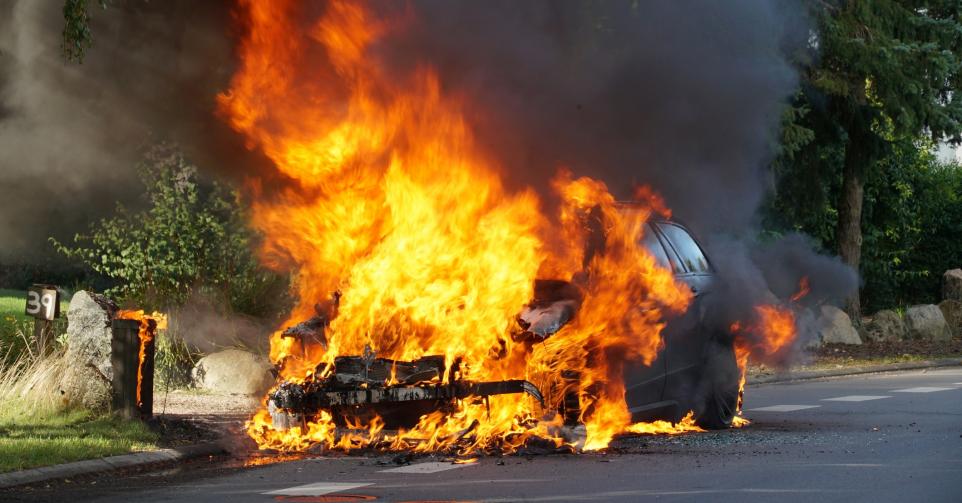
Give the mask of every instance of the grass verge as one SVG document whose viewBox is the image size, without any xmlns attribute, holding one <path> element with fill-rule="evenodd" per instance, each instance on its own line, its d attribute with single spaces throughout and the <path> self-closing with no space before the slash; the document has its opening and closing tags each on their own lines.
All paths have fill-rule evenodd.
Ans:
<svg viewBox="0 0 962 503">
<path fill-rule="evenodd" d="M 65 359 L 64 352 L 60 351 L 38 357 L 24 352 L 12 363 L 0 368 L 0 472 L 43 466 L 155 448 L 158 437 L 140 421 L 129 421 L 76 408 L 65 402 L 60 391 L 68 387 L 72 375 Z"/>
<path fill-rule="evenodd" d="M 113 417 L 93 415 L 85 411 L 76 410 L 22 417 L 8 417 L 14 414 L 5 414 L 0 420 L 0 472 L 4 472 L 126 453 L 154 449 L 158 436 L 139 421 L 128 421 Z"/>
</svg>

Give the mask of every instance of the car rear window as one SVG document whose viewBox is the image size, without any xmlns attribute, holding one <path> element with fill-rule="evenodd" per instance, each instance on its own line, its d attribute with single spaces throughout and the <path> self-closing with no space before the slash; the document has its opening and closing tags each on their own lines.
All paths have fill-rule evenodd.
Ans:
<svg viewBox="0 0 962 503">
<path fill-rule="evenodd" d="M 641 243 L 654 257 L 659 264 L 665 268 L 672 268 L 672 264 L 670 264 L 668 256 L 660 241 L 654 231 L 649 225 L 645 225 L 644 232 Z"/>
<path fill-rule="evenodd" d="M 710 268 L 704 254 L 698 245 L 692 238 L 684 228 L 671 224 L 658 224 L 659 228 L 671 244 L 689 272 L 700 273 L 705 273 L 710 272 Z"/>
</svg>

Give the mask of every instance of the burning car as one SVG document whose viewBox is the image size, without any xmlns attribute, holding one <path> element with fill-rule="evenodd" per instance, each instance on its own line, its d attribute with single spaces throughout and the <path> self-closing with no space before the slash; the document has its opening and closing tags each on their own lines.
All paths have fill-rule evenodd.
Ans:
<svg viewBox="0 0 962 503">
<path fill-rule="evenodd" d="M 454 412 L 460 400 L 478 400 L 489 406 L 487 399 L 493 395 L 526 394 L 546 407 L 544 392 L 553 392 L 560 396 L 546 416 L 557 413 L 568 427 L 578 425 L 585 407 L 577 385 L 581 378 L 577 370 L 565 369 L 545 381 L 551 390 L 543 391 L 529 380 L 474 381 L 463 377 L 460 358 L 448 363 L 443 355 L 430 355 L 408 362 L 379 357 L 368 345 L 361 356 L 337 356 L 331 364 L 320 364 L 308 379 L 281 383 L 268 397 L 268 408 L 275 428 L 301 427 L 325 410 L 340 427 L 380 420 L 388 429 L 413 428 L 425 414 Z M 710 261 L 686 227 L 669 219 L 646 222 L 641 245 L 665 268 L 672 270 L 677 278 L 689 286 L 696 300 L 686 314 L 672 320 L 665 330 L 665 346 L 649 364 L 637 360 L 624 367 L 625 399 L 633 422 L 661 420 L 676 423 L 692 412 L 697 426 L 714 430 L 731 426 L 738 403 L 740 374 L 730 336 L 713 333 L 697 317 L 698 305 L 711 290 L 714 271 Z M 529 348 L 550 338 L 577 316 L 583 295 L 579 277 L 572 280 L 536 280 L 534 298 L 517 317 L 517 326 L 510 338 Z M 335 316 L 340 296 L 336 292 L 328 304 L 316 306 L 317 316 L 285 330 L 282 336 L 326 345 L 325 330 Z M 586 261 L 595 253 L 603 253 L 604 238 L 588 241 Z M 490 357 L 504 357 L 496 348 Z M 623 211 L 631 211 L 631 205 L 622 205 Z"/>
<path fill-rule="evenodd" d="M 363 3 L 332 0 L 319 9 L 306 9 L 297 2 L 242 2 L 238 13 L 245 30 L 237 52 L 240 60 L 228 90 L 218 95 L 218 112 L 245 140 L 245 145 L 264 154 L 279 185 L 250 181 L 251 226 L 262 235 L 259 257 L 265 266 L 291 273 L 295 303 L 285 322 L 270 337 L 270 357 L 277 369 L 278 383 L 246 427 L 259 448 L 298 451 L 318 446 L 343 450 L 368 447 L 425 452 L 514 452 L 531 441 L 586 450 L 604 449 L 618 433 L 647 429 L 655 417 L 679 422 L 658 431 L 677 432 L 680 424 L 716 428 L 728 426 L 737 407 L 740 373 L 749 354 L 770 354 L 794 340 L 793 314 L 782 306 L 761 306 L 740 324 L 738 334 L 758 336 L 732 349 L 733 330 L 709 331 L 701 318 L 715 276 L 712 265 L 686 228 L 672 221 L 670 210 L 651 187 L 637 186 L 630 205 L 619 204 L 604 181 L 572 173 L 592 162 L 560 159 L 542 192 L 508 182 L 508 174 L 525 166 L 504 164 L 474 129 L 487 110 L 464 95 L 452 93 L 429 62 L 396 75 L 377 47 L 388 41 L 399 19 L 386 18 Z M 584 425 L 581 443 L 564 436 Z M 777 326 L 777 338 L 764 335 Z"/>
</svg>

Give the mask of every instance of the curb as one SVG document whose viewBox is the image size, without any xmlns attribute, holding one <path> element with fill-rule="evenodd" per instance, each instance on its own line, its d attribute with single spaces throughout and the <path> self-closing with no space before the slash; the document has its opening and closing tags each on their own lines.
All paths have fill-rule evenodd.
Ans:
<svg viewBox="0 0 962 503">
<path fill-rule="evenodd" d="M 143 466 L 159 463 L 180 461 L 224 452 L 223 447 L 216 443 L 205 443 L 176 448 L 134 453 L 80 461 L 44 467 L 35 468 L 0 474 L 0 490 L 22 485 L 53 480 Z"/>
<path fill-rule="evenodd" d="M 852 367 L 837 369 L 830 369 L 778 374 L 755 377 L 748 377 L 746 385 L 768 384 L 836 377 L 873 373 L 933 368 L 953 366 L 962 366 L 962 358 L 944 358 L 946 359 L 931 360 Z"/>
</svg>

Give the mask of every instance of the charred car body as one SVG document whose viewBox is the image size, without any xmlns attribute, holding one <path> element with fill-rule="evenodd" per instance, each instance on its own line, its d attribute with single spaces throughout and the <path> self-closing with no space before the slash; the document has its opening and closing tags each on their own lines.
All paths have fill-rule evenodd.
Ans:
<svg viewBox="0 0 962 503">
<path fill-rule="evenodd" d="M 661 419 L 676 422 L 692 410 L 698 425 L 709 430 L 729 427 L 736 412 L 740 376 L 730 338 L 709 329 L 704 319 L 705 303 L 712 290 L 714 270 L 703 249 L 683 225 L 669 220 L 647 222 L 641 243 L 663 267 L 671 269 L 678 280 L 691 287 L 694 298 L 686 314 L 669 320 L 663 333 L 665 345 L 652 363 L 631 362 L 624 370 L 625 398 L 633 422 Z M 275 429 L 286 429 L 327 411 L 338 425 L 347 426 L 378 417 L 390 428 L 411 428 L 422 415 L 437 411 L 455 410 L 458 400 L 471 399 L 487 401 L 488 396 L 517 393 L 527 394 L 544 405 L 542 390 L 527 380 L 473 381 L 461 377 L 461 362 L 456 360 L 447 367 L 444 356 L 428 356 L 412 361 L 397 361 L 378 357 L 368 347 L 362 355 L 336 357 L 332 365 L 322 364 L 305 382 L 284 382 L 268 396 L 268 407 Z M 535 297 L 518 317 L 518 329 L 512 336 L 516 342 L 526 341 L 531 343 L 550 337 L 576 316 L 581 300 L 580 289 L 572 283 L 556 280 L 537 280 L 535 286 Z M 324 343 L 324 331 L 336 312 L 338 297 L 336 293 L 328 307 L 318 307 L 318 316 L 286 330 L 284 336 Z M 576 373 L 563 371 L 557 380 L 561 383 L 564 396 L 558 403 L 558 411 L 569 425 L 576 423 L 582 413 L 577 393 L 564 391 L 564 382 L 576 383 L 579 377 Z M 588 243 L 589 253 L 603 253 Z"/>
</svg>

